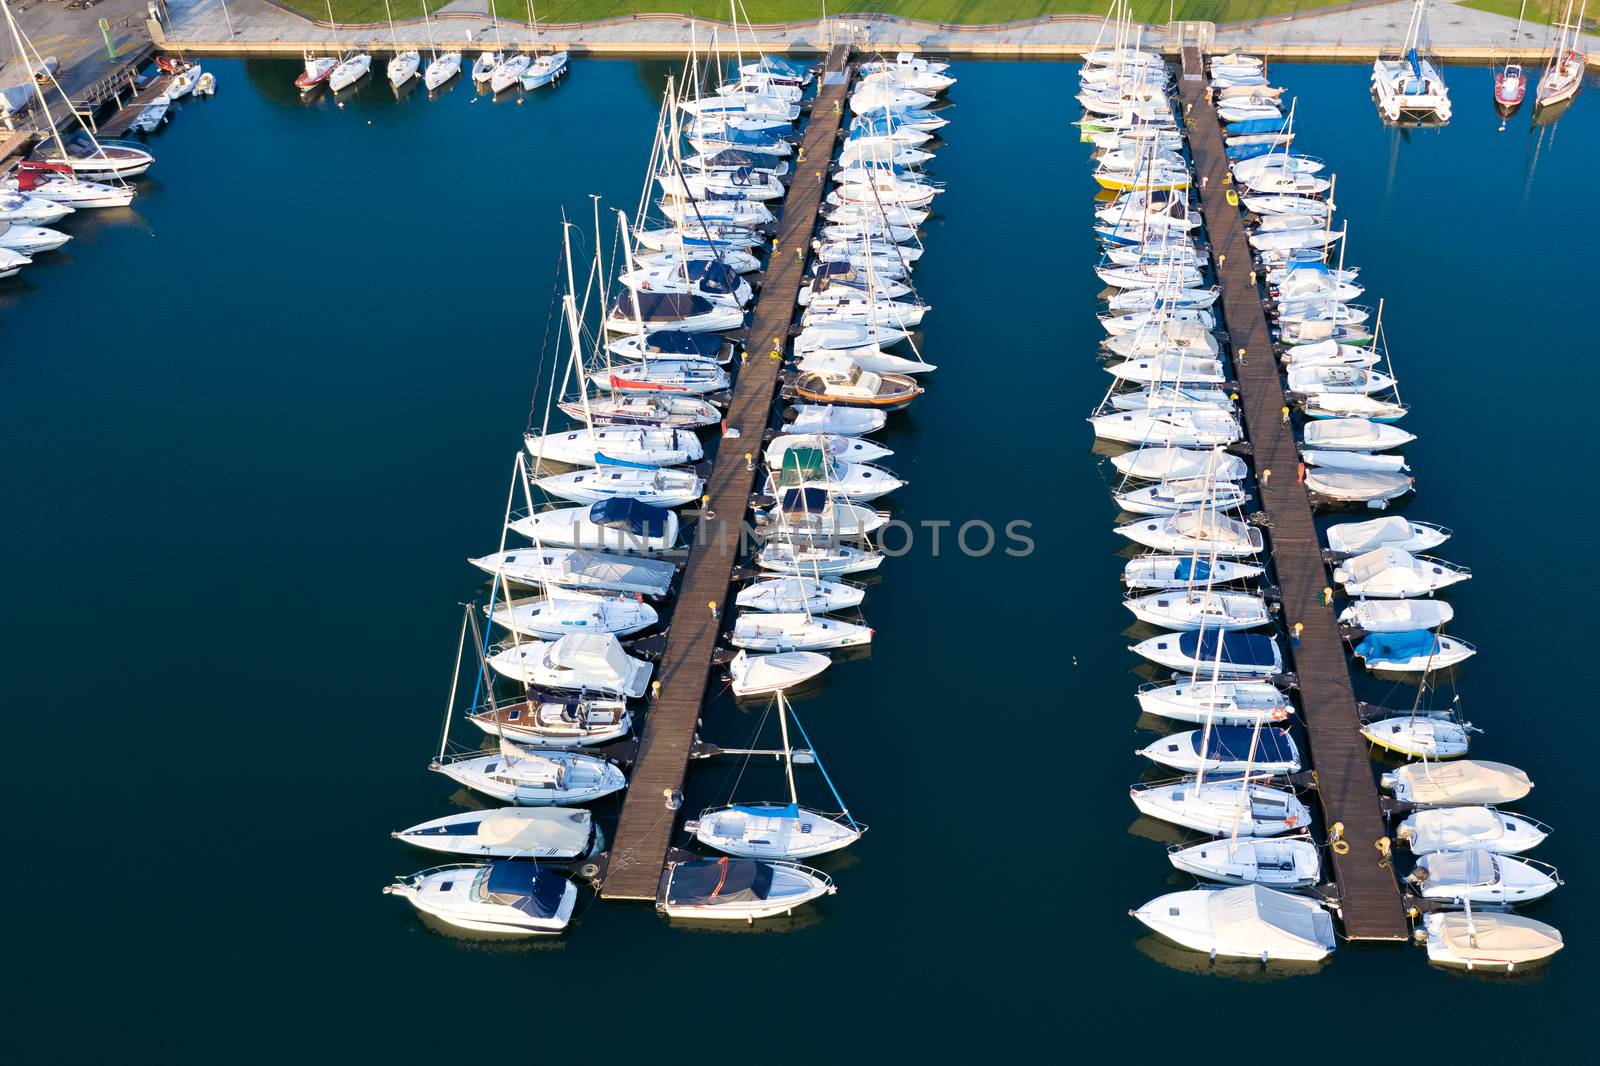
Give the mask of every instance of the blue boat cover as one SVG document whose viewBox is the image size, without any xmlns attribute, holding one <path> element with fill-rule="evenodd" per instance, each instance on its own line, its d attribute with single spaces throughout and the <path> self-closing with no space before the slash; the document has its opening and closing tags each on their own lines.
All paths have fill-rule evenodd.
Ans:
<svg viewBox="0 0 1600 1066">
<path fill-rule="evenodd" d="M 686 264 L 686 271 L 690 279 L 698 282 L 701 289 L 706 292 L 721 295 L 732 295 L 737 292 L 740 282 L 738 274 L 732 267 L 718 260 L 699 260 Z"/>
<path fill-rule="evenodd" d="M 1208 580 L 1211 575 L 1210 561 L 1186 557 L 1179 561 L 1175 570 L 1175 578 L 1179 580 Z"/>
<path fill-rule="evenodd" d="M 608 456 L 596 451 L 594 458 L 596 467 L 606 466 L 648 470 L 657 470 L 661 467 L 657 464 L 641 463 Z"/>
<path fill-rule="evenodd" d="M 636 316 L 643 321 L 677 321 L 708 312 L 712 308 L 709 302 L 699 297 L 684 293 L 634 292 L 626 290 L 618 294 L 612 308 L 611 316 L 632 321 Z"/>
<path fill-rule="evenodd" d="M 781 503 L 782 508 L 786 514 L 820 514 L 826 510 L 829 494 L 827 489 L 815 487 L 789 488 L 784 491 Z"/>
<path fill-rule="evenodd" d="M 538 918 L 553 918 L 558 912 L 568 884 L 565 878 L 535 863 L 507 860 L 491 864 L 485 891 L 495 895 L 507 897 L 506 902 L 529 915 Z"/>
<path fill-rule="evenodd" d="M 1212 760 L 1243 763 L 1250 758 L 1253 728 L 1241 726 L 1217 726 L 1212 728 L 1209 736 L 1207 758 Z M 1286 763 L 1298 761 L 1298 754 L 1287 731 L 1274 728 L 1265 728 L 1260 731 L 1252 761 L 1258 766 L 1270 763 Z M 1192 735 L 1192 745 L 1197 750 L 1204 730 L 1197 730 Z"/>
<path fill-rule="evenodd" d="M 1202 633 L 1191 631 L 1178 634 L 1179 649 L 1185 656 L 1209 662 L 1218 659 L 1219 636 L 1221 649 L 1221 663 L 1257 667 L 1272 666 L 1279 662 L 1274 641 L 1269 636 L 1237 632 L 1219 633 L 1212 631 Z"/>
<path fill-rule="evenodd" d="M 716 358 L 728 341 L 720 334 L 691 333 L 679 330 L 659 330 L 645 334 L 643 344 L 645 351 L 651 354 L 696 356 L 711 359 Z"/>
<path fill-rule="evenodd" d="M 759 168 L 765 170 L 777 170 L 783 161 L 781 157 L 773 154 L 760 153 L 747 150 L 730 148 L 721 150 L 704 159 L 705 166 L 716 168 L 740 167 L 745 168 Z"/>
<path fill-rule="evenodd" d="M 623 497 L 615 497 L 594 503 L 590 508 L 589 519 L 597 525 L 623 529 L 635 535 L 655 537 L 665 536 L 670 514 L 667 509 L 635 499 Z"/>
<path fill-rule="evenodd" d="M 709 140 L 714 140 L 725 144 L 745 147 L 760 151 L 763 148 L 776 148 L 782 136 L 776 132 L 777 126 L 759 129 L 730 128 L 707 130 L 697 135 Z M 782 128 L 786 130 L 792 130 L 791 126 Z"/>
<path fill-rule="evenodd" d="M 804 78 L 811 70 L 813 65 L 772 54 L 763 54 L 760 58 L 757 65 L 761 72 L 788 76 L 796 78 Z"/>
<path fill-rule="evenodd" d="M 791 803 L 786 805 L 764 804 L 754 804 L 750 805 L 734 804 L 730 806 L 732 810 L 756 816 L 766 817 L 798 819 L 798 804 Z"/>
<path fill-rule="evenodd" d="M 772 883 L 773 869 L 770 864 L 753 860 L 723 858 L 678 863 L 673 868 L 667 891 L 667 903 L 695 905 L 725 902 L 757 902 L 767 899 Z"/>
<path fill-rule="evenodd" d="M 1230 123 L 1228 129 L 1228 136 L 1283 132 L 1287 127 L 1287 119 L 1281 118 L 1266 118 Z"/>
<path fill-rule="evenodd" d="M 1370 663 L 1377 662 L 1402 662 L 1415 658 L 1426 658 L 1435 652 L 1437 641 L 1435 634 L 1428 630 L 1405 631 L 1371 634 L 1357 644 L 1355 651 Z"/>
<path fill-rule="evenodd" d="M 1225 153 L 1230 160 L 1241 161 L 1259 157 L 1270 153 L 1278 146 L 1269 144 L 1250 144 L 1228 147 Z"/>
</svg>

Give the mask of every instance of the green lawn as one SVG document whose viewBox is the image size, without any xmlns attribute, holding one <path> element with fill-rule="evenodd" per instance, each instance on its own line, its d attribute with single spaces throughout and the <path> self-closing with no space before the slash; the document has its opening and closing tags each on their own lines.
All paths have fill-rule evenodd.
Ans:
<svg viewBox="0 0 1600 1066">
<path fill-rule="evenodd" d="M 1540 25 L 1551 24 L 1561 19 L 1566 11 L 1566 0 L 1528 0 L 1523 18 L 1528 25 Z M 1521 0 L 1460 0 L 1461 6 L 1502 15 L 1515 20 L 1518 16 Z M 1584 24 L 1592 30 L 1596 14 L 1600 14 L 1600 10 L 1594 10 L 1585 16 Z M 1579 5 L 1574 3 L 1574 18 L 1578 13 Z M 1600 8 L 1600 4 L 1590 4 L 1591 8 Z"/>
<path fill-rule="evenodd" d="M 1039 17 L 1046 14 L 1104 14 L 1109 0 L 842 0 L 828 6 L 830 16 L 861 12 L 890 13 L 926 21 L 963 24 L 1008 22 Z M 1169 17 L 1224 23 L 1328 6 L 1335 0 L 1133 0 L 1135 18 L 1152 23 L 1165 23 Z M 575 22 L 620 16 L 636 12 L 675 12 L 725 20 L 729 11 L 726 4 L 700 0 L 535 0 L 535 10 L 541 23 Z M 822 13 L 819 0 L 745 0 L 744 11 L 753 23 L 814 21 Z M 385 15 L 383 0 L 332 0 L 335 17 L 344 22 L 383 22 Z M 286 6 L 313 18 L 327 19 L 326 0 L 278 0 Z M 496 10 L 506 19 L 527 21 L 526 0 L 495 0 Z M 390 0 L 395 19 L 421 18 L 421 0 Z M 430 12 L 444 6 L 446 0 L 427 0 Z M 1507 0 L 1474 0 L 1489 5 Z"/>
</svg>

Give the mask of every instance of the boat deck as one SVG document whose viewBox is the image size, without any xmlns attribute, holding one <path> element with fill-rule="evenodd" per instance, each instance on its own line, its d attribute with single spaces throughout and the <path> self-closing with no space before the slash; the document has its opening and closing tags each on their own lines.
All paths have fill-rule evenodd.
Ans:
<svg viewBox="0 0 1600 1066">
<path fill-rule="evenodd" d="M 1297 677 L 1302 717 L 1308 733 L 1318 795 L 1326 825 L 1343 824 L 1347 853 L 1331 851 L 1336 906 L 1347 937 L 1360 940 L 1404 940 L 1410 934 L 1395 875 L 1377 847 L 1386 833 L 1373 766 L 1363 737 L 1347 659 L 1333 607 L 1324 603 L 1323 591 L 1333 583 L 1324 561 L 1308 495 L 1298 476 L 1299 455 L 1291 427 L 1281 418 L 1286 399 L 1240 210 L 1227 202 L 1229 170 L 1218 117 L 1208 97 L 1202 58 L 1196 49 L 1185 48 L 1179 87 L 1196 174 L 1203 181 L 1198 195 L 1221 294 L 1222 313 L 1231 345 L 1235 375 L 1261 503 L 1271 523 L 1265 531 L 1281 597 L 1283 625 L 1304 624 L 1298 644 L 1285 648 Z"/>
<path fill-rule="evenodd" d="M 739 368 L 725 423 L 728 432 L 721 441 L 707 487 L 709 503 L 683 575 L 680 596 L 657 674 L 661 687 L 646 716 L 641 746 L 612 845 L 603 866 L 600 895 L 606 899 L 655 900 L 678 812 L 669 808 L 667 796 L 680 792 L 705 697 L 719 632 L 731 617 L 727 606 L 733 568 L 739 559 L 741 532 L 760 464 L 747 470 L 746 452 L 758 458 L 771 417 L 783 362 L 770 356 L 775 339 L 785 347 L 804 275 L 804 259 L 817 224 L 828 168 L 839 132 L 850 78 L 847 47 L 838 45 L 828 54 L 818 94 L 803 136 L 805 163 L 798 165 L 783 205 L 777 236 L 746 342 L 748 363 Z M 708 607 L 718 603 L 718 618 Z"/>
</svg>

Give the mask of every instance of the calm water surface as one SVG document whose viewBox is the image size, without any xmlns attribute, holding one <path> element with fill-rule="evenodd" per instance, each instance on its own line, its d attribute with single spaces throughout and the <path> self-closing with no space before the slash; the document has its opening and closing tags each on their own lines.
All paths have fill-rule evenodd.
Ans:
<svg viewBox="0 0 1600 1066">
<path fill-rule="evenodd" d="M 5 484 L 4 646 L 14 759 L 7 795 L 25 833 L 6 880 L 12 1057 L 93 1060 L 145 1046 L 174 1059 L 387 1059 L 450 1050 L 610 1061 L 653 1053 L 670 1062 L 747 1047 L 783 1060 L 900 1049 L 920 1057 L 1118 1056 L 1184 1048 L 1184 1058 L 1239 1060 L 1236 1040 L 1195 1052 L 1240 1021 L 1255 1052 L 1276 1056 L 1325 1031 L 1327 1046 L 1439 1058 L 1593 1037 L 1595 924 L 1585 903 L 1600 876 L 1585 830 L 1596 729 L 1578 642 L 1594 570 L 1577 536 L 1600 516 L 1580 477 L 1592 432 L 1580 396 L 1590 373 L 1590 191 L 1600 152 L 1600 96 L 1585 94 L 1555 128 L 1497 131 L 1487 70 L 1451 69 L 1459 119 L 1445 131 L 1394 134 L 1376 121 L 1362 68 L 1281 67 L 1277 76 L 1298 96 L 1303 149 L 1333 160 L 1351 255 L 1384 316 L 1418 441 L 1406 449 L 1422 489 L 1404 512 L 1457 530 L 1444 555 L 1474 568 L 1451 629 L 1483 650 L 1462 676 L 1466 716 L 1487 729 L 1477 753 L 1527 767 L 1540 786 L 1520 808 L 1559 830 L 1541 852 L 1571 883 L 1534 913 L 1563 928 L 1569 948 L 1547 969 L 1509 981 L 1438 973 L 1412 948 L 1351 948 L 1297 981 L 1208 965 L 1145 936 L 1126 909 L 1183 884 L 1124 797 L 1140 747 L 1112 508 L 1082 417 L 1101 394 L 1087 149 L 1068 136 L 1073 66 L 963 63 L 936 175 L 948 184 L 916 279 L 928 302 L 932 391 L 883 436 L 909 485 L 893 502 L 907 520 L 1032 521 L 1033 555 L 969 557 L 945 541 L 888 564 L 866 603 L 877 637 L 870 660 L 845 664 L 799 712 L 869 835 L 829 865 L 841 891 L 819 908 L 754 933 L 673 929 L 646 907 L 589 906 L 565 939 L 508 945 L 443 936 L 379 890 L 391 875 L 431 864 L 388 838 L 389 831 L 457 809 L 450 782 L 430 773 L 461 601 L 481 593 L 465 557 L 495 545 L 506 477 L 528 410 L 555 280 L 561 209 L 587 219 L 591 192 L 630 210 L 637 199 L 667 65 L 583 60 L 558 89 L 499 106 L 455 92 L 398 102 L 375 80 L 341 109 L 297 100 L 290 63 L 218 63 L 220 96 L 190 103 L 154 141 L 160 160 L 132 211 L 71 220 L 73 245 L 0 288 L 0 436 Z M 757 719 L 722 703 L 706 715 L 711 739 L 742 743 Z M 688 807 L 725 799 L 735 767 L 696 768 Z M 1132 1025 L 1159 1019 L 1178 1040 L 1129 1040 Z M 762 769 L 740 795 L 776 794 L 781 779 Z"/>
</svg>

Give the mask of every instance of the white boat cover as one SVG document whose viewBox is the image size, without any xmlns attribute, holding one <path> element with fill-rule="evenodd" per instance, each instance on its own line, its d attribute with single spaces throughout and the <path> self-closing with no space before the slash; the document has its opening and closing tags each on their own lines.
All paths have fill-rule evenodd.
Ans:
<svg viewBox="0 0 1600 1066">
<path fill-rule="evenodd" d="M 561 637 L 551 645 L 547 657 L 548 661 L 557 666 L 584 672 L 591 675 L 614 678 L 618 687 L 625 686 L 632 675 L 632 661 L 613 634 L 569 634 Z"/>
<path fill-rule="evenodd" d="M 500 752 L 507 762 L 501 773 L 515 778 L 519 784 L 528 784 L 560 786 L 564 777 L 565 767 L 562 763 L 548 756 L 526 750 L 502 738 L 500 742 Z"/>
<path fill-rule="evenodd" d="M 1401 494 L 1410 489 L 1410 479 L 1407 475 L 1396 473 L 1336 471 L 1309 471 L 1306 476 L 1305 483 L 1308 489 L 1334 500 L 1361 502 Z"/>
<path fill-rule="evenodd" d="M 478 824 L 477 836 L 483 844 L 491 847 L 513 849 L 523 848 L 555 851 L 564 854 L 580 854 L 587 848 L 592 829 L 590 812 L 586 810 L 561 808 L 506 808 L 492 811 Z"/>
<path fill-rule="evenodd" d="M 1457 852 L 1441 852 L 1429 854 L 1419 860 L 1419 868 L 1425 871 L 1426 881 L 1459 886 L 1489 886 L 1499 882 L 1500 870 L 1497 857 L 1492 853 L 1480 850 L 1470 850 Z"/>
<path fill-rule="evenodd" d="M 1324 909 L 1309 899 L 1271 890 L 1257 884 L 1213 892 L 1208 902 L 1209 918 L 1219 953 L 1246 957 L 1284 955 L 1302 958 L 1320 948 L 1327 953 L 1335 948 L 1332 919 Z"/>
<path fill-rule="evenodd" d="M 566 559 L 563 570 L 590 583 L 598 584 L 603 583 L 609 588 L 663 596 L 670 588 L 675 571 L 674 564 L 650 560 L 630 560 L 611 555 L 574 551 Z"/>
<path fill-rule="evenodd" d="M 1389 544 L 1410 541 L 1415 534 L 1407 520 L 1399 516 L 1389 516 L 1367 521 L 1335 524 L 1328 529 L 1327 538 L 1330 549 L 1343 553 L 1356 553 L 1365 552 Z"/>
<path fill-rule="evenodd" d="M 1410 848 L 1417 853 L 1460 850 L 1479 847 L 1502 836 L 1504 832 L 1504 825 L 1498 812 L 1489 807 L 1474 806 L 1470 807 L 1434 809 L 1419 811 L 1406 820 L 1404 827 L 1411 830 Z"/>
<path fill-rule="evenodd" d="M 797 685 L 823 672 L 832 662 L 827 656 L 812 652 L 793 652 L 759 655 L 751 655 L 741 651 L 730 667 L 733 691 L 737 694 L 771 692 Z"/>
<path fill-rule="evenodd" d="M 1450 604 L 1438 599 L 1422 600 L 1399 599 L 1395 600 L 1362 600 L 1353 604 L 1340 615 L 1341 621 L 1369 632 L 1400 632 L 1436 629 L 1452 620 L 1454 611 Z"/>
<path fill-rule="evenodd" d="M 1538 921 L 1512 914 L 1448 912 L 1429 916 L 1429 925 L 1454 957 L 1485 962 L 1516 963 L 1534 961 L 1550 955 L 1563 946 L 1563 938 L 1559 930 Z"/>
<path fill-rule="evenodd" d="M 1393 778 L 1398 793 L 1403 785 L 1408 802 L 1436 805 L 1456 805 L 1512 802 L 1525 796 L 1533 786 L 1526 773 L 1507 764 L 1470 760 L 1460 760 L 1447 763 L 1412 763 L 1398 768 L 1391 774 L 1385 775 L 1386 782 Z"/>
</svg>

